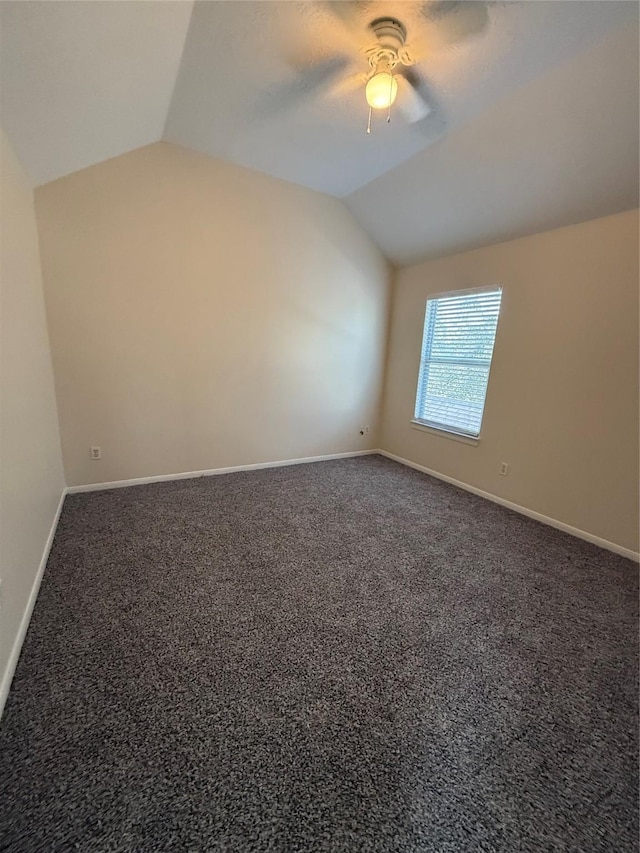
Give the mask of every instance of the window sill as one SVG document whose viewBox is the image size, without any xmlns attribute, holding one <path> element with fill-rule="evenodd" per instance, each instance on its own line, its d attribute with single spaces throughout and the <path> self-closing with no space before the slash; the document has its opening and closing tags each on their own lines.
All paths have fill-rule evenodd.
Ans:
<svg viewBox="0 0 640 853">
<path fill-rule="evenodd" d="M 412 420 L 411 423 L 412 428 L 430 433 L 436 436 L 457 441 L 468 445 L 475 446 L 479 444 L 479 438 L 468 436 L 448 430 L 426 425 L 418 421 Z"/>
</svg>

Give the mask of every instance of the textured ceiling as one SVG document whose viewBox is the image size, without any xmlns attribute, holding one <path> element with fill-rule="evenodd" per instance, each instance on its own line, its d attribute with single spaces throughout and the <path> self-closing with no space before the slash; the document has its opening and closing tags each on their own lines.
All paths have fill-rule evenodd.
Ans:
<svg viewBox="0 0 640 853">
<path fill-rule="evenodd" d="M 459 40 L 449 39 L 457 11 L 428 23 L 421 11 L 430 4 L 401 1 L 342 4 L 356 8 L 356 39 L 325 2 L 196 3 L 164 138 L 336 196 L 345 196 L 393 168 L 521 85 L 569 58 L 633 15 L 633 3 L 599 2 L 531 2 L 476 4 L 486 10 L 486 26 L 480 32 Z M 371 135 L 366 135 L 367 108 L 362 89 L 342 91 L 332 85 L 307 93 L 295 69 L 341 56 L 353 64 L 344 70 L 343 79 L 367 68 L 357 37 L 360 31 L 368 45 L 367 24 L 380 14 L 395 14 L 406 23 L 409 43 L 418 38 L 428 43 L 427 56 L 419 67 L 428 85 L 435 111 L 422 123 L 409 126 L 395 110 L 389 126 L 378 116 Z"/>
<path fill-rule="evenodd" d="M 0 3 L 1 123 L 36 186 L 140 146 L 164 139 L 346 199 L 347 204 L 392 260 L 401 262 L 630 207 L 637 190 L 637 3 L 612 0 L 501 3 L 402 2 L 205 2 L 4 0 Z M 426 120 L 410 126 L 395 108 L 390 126 L 378 115 L 371 136 L 365 134 L 367 111 L 361 84 L 352 79 L 366 68 L 367 24 L 378 15 L 399 16 L 422 55 L 418 68 L 433 111 Z"/>
<path fill-rule="evenodd" d="M 348 197 L 346 204 L 391 261 L 399 265 L 571 224 L 637 207 L 639 179 L 638 25 L 626 25 L 571 61 L 530 82 L 443 139 Z"/>
</svg>

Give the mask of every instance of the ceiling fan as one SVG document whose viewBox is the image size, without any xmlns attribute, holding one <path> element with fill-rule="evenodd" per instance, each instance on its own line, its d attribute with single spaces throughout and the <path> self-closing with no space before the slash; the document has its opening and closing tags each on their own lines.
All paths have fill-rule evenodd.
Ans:
<svg viewBox="0 0 640 853">
<path fill-rule="evenodd" d="M 371 22 L 369 26 L 378 42 L 365 51 L 371 71 L 366 76 L 365 95 L 369 108 L 369 115 L 367 133 L 371 133 L 371 117 L 373 109 L 387 110 L 387 122 L 390 121 L 392 105 L 396 100 L 400 86 L 402 97 L 402 111 L 409 122 L 416 122 L 422 120 L 432 111 L 432 107 L 421 91 L 420 80 L 416 72 L 410 72 L 406 70 L 415 64 L 416 60 L 406 44 L 406 28 L 397 18 L 383 17 Z"/>
<path fill-rule="evenodd" d="M 318 16 L 319 27 L 326 25 L 327 17 L 339 26 L 334 36 L 337 49 L 328 54 L 324 49 L 320 54 L 321 60 L 309 63 L 307 55 L 290 61 L 297 73 L 295 77 L 277 85 L 261 95 L 261 114 L 271 116 L 291 109 L 314 94 L 324 91 L 338 97 L 360 90 L 369 108 L 368 133 L 371 129 L 371 110 L 386 110 L 389 122 L 391 106 L 395 104 L 406 121 L 415 125 L 430 116 L 442 124 L 439 105 L 426 80 L 417 66 L 440 51 L 450 49 L 465 40 L 482 32 L 489 23 L 488 8 L 490 0 L 431 0 L 388 4 L 371 0 L 319 0 L 308 4 L 309 14 Z M 394 13 L 404 7 L 407 11 L 411 34 L 409 45 L 407 41 L 407 27 Z M 368 70 L 349 74 L 363 59 L 368 65 Z"/>
<path fill-rule="evenodd" d="M 366 100 L 370 108 L 367 132 L 370 132 L 371 109 L 386 109 L 389 122 L 391 105 L 398 99 L 398 107 L 408 123 L 420 122 L 436 110 L 437 105 L 426 81 L 415 66 L 442 49 L 448 50 L 485 30 L 489 23 L 488 7 L 491 0 L 430 0 L 392 5 L 391 14 L 385 14 L 384 3 L 347 0 L 325 0 L 324 7 L 342 27 L 350 42 L 366 55 L 371 69 L 364 79 Z M 407 27 L 392 13 L 402 8 L 406 9 L 411 21 L 411 45 L 406 44 Z M 367 27 L 363 26 L 368 11 L 379 14 Z M 371 45 L 371 34 L 377 39 L 377 44 Z"/>
</svg>

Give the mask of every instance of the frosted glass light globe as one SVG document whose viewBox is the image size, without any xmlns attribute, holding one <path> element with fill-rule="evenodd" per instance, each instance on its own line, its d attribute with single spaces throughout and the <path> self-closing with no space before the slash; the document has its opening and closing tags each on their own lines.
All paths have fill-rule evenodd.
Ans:
<svg viewBox="0 0 640 853">
<path fill-rule="evenodd" d="M 386 109 L 396 100 L 398 86 L 395 77 L 391 74 L 387 72 L 380 72 L 371 77 L 367 83 L 366 88 L 366 98 L 368 105 L 375 109 Z"/>
</svg>

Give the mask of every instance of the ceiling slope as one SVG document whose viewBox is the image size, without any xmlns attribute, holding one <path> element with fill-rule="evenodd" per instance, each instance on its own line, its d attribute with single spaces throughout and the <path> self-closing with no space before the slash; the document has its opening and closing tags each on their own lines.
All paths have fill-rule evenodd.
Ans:
<svg viewBox="0 0 640 853">
<path fill-rule="evenodd" d="M 581 52 L 634 15 L 634 3 L 605 0 L 542 2 L 472 2 L 485 10 L 487 25 L 467 38 L 452 40 L 451 31 L 458 4 L 439 4 L 455 9 L 448 17 L 425 19 L 429 3 L 389 0 L 382 2 L 339 3 L 353 24 L 346 28 L 327 2 L 196 2 L 164 139 L 339 197 L 348 195 L 423 150 L 521 86 Z M 419 69 L 426 82 L 434 111 L 424 122 L 410 126 L 395 109 L 389 125 L 376 113 L 372 135 L 366 136 L 367 110 L 363 86 L 343 86 L 341 81 L 369 68 L 360 47 L 375 41 L 367 25 L 379 15 L 397 15 L 407 26 L 408 42 L 419 35 L 429 46 Z M 301 73 L 306 68 L 329 69 L 332 61 L 342 70 L 325 85 L 314 86 L 314 75 Z"/>
<path fill-rule="evenodd" d="M 39 185 L 91 165 L 161 139 L 179 67 L 192 9 L 192 2 L 147 2 L 143 0 L 75 2 L 3 0 L 0 4 L 0 59 L 2 124 L 33 183 Z"/>
<path fill-rule="evenodd" d="M 330 3 L 325 0 L 250 2 L 205 2 L 145 0 L 70 2 L 63 0 L 2 0 L 0 4 L 1 122 L 36 186 L 161 138 L 330 194 L 343 197 L 382 175 L 454 131 L 511 92 L 587 48 L 637 12 L 637 3 L 610 0 L 559 0 L 555 2 L 511 2 L 436 3 L 393 0 Z M 408 27 L 408 41 L 421 40 L 426 51 L 418 67 L 434 111 L 425 121 L 410 126 L 395 109 L 389 125 L 377 114 L 372 135 L 365 135 L 367 111 L 362 82 L 353 82 L 354 74 L 369 68 L 362 49 L 374 41 L 367 24 L 378 15 L 398 15 Z M 481 9 L 482 27 L 460 35 L 459 18 L 468 8 Z"/>
<path fill-rule="evenodd" d="M 486 12 L 482 29 L 456 41 L 437 13 L 425 24 L 425 9 L 443 9 L 454 16 L 466 4 L 393 0 L 331 4 L 323 0 L 252 2 L 195 2 L 188 0 L 145 0 L 70 2 L 63 0 L 0 0 L 0 98 L 2 124 L 29 176 L 38 185 L 162 139 L 345 199 L 348 206 L 389 258 L 398 264 L 614 212 L 637 204 L 638 166 L 638 3 L 616 0 L 557 0 L 553 2 L 477 2 Z M 334 81 L 367 67 L 361 42 L 373 17 L 392 14 L 403 18 L 411 36 L 420 33 L 429 47 L 420 68 L 435 110 L 425 122 L 409 126 L 394 112 L 390 126 L 378 115 L 371 136 L 365 134 L 367 108 L 361 86 L 336 86 Z M 330 86 L 316 84 L 313 70 L 341 69 Z M 345 9 L 351 25 L 340 24 Z"/>
<path fill-rule="evenodd" d="M 639 115 L 638 110 L 638 21 L 628 24 L 564 65 L 526 85 L 450 135 L 345 199 L 348 207 L 393 263 L 400 265 L 599 217 L 638 206 Z"/>
</svg>

